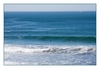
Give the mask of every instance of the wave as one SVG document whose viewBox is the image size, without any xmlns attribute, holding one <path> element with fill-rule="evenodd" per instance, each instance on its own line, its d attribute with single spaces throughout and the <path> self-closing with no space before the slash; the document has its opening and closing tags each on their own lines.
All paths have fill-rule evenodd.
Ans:
<svg viewBox="0 0 100 69">
<path fill-rule="evenodd" d="M 15 45 L 17 46 L 11 45 L 5 45 L 5 50 L 4 48 L 5 53 L 27 53 L 25 54 L 29 53 L 27 54 L 31 53 L 29 54 L 38 53 L 59 53 L 72 54 L 78 54 L 91 53 L 95 53 L 96 51 L 95 47 L 91 46 L 70 46 L 72 47 L 68 46 L 36 46 L 38 45 L 34 46 L 29 45 L 27 46 L 21 46 L 17 45 L 19 46 Z"/>
<path fill-rule="evenodd" d="M 96 42 L 96 37 L 88 36 L 79 36 L 81 37 L 73 36 L 4 36 L 4 38 L 13 39 L 22 39 L 33 40 L 37 39 L 35 40 L 47 41 L 45 40 L 54 41 L 52 40 L 61 41 L 77 41 L 90 42 Z"/>
</svg>

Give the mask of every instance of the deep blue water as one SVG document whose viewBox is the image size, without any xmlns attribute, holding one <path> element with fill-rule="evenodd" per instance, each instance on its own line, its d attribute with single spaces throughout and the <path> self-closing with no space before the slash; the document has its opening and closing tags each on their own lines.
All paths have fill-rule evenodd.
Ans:
<svg viewBox="0 0 100 69">
<path fill-rule="evenodd" d="M 4 15 L 4 34 L 5 42 L 9 41 L 9 43 L 11 39 L 11 43 L 13 43 L 12 40 L 16 40 L 21 42 L 20 43 L 24 41 L 25 43 L 25 39 L 28 43 L 28 41 L 32 43 L 37 41 L 41 42 L 42 40 L 42 43 L 46 41 L 49 42 L 47 41 L 57 42 L 57 41 L 61 43 L 61 42 L 65 42 L 66 43 L 67 41 L 76 42 L 91 43 L 95 43 L 96 41 L 96 13 L 94 12 L 81 12 L 83 13 L 79 12 L 5 12 Z"/>
<path fill-rule="evenodd" d="M 4 38 L 5 52 L 7 53 L 5 56 L 5 64 L 24 64 L 22 63 L 29 64 L 49 64 L 53 65 L 52 64 L 74 64 L 96 64 L 96 55 L 95 51 L 96 41 L 96 12 L 92 12 L 93 11 L 89 12 L 4 12 Z M 29 53 L 29 52 L 33 53 L 33 52 L 45 52 L 49 53 L 50 55 L 45 54 L 43 55 L 39 54 L 37 55 L 25 55 L 27 54 L 22 55 L 21 53 Z M 50 61 L 48 61 L 44 59 L 44 62 L 42 62 L 42 61 L 44 57 L 46 57 L 50 59 Z M 20 51 L 20 54 L 14 55 L 15 54 L 11 54 L 13 51 L 13 53 L 15 52 L 19 53 Z M 77 53 L 79 55 L 72 55 L 72 53 Z M 58 60 L 55 60 L 55 57 L 59 56 Z M 80 55 L 81 52 L 85 53 L 85 55 L 83 54 Z M 62 53 L 64 53 L 62 56 L 62 57 L 59 55 Z M 64 54 L 66 53 L 70 54 L 70 56 Z M 10 57 L 6 56 L 9 54 L 10 52 Z M 73 60 L 70 59 L 70 57 L 73 57 Z M 30 58 L 25 58 L 28 56 L 30 56 Z M 80 57 L 80 62 L 78 62 L 78 60 Z M 39 62 L 37 58 L 41 59 L 40 60 Z M 60 63 L 59 61 L 63 62 L 65 63 Z M 71 45 L 72 47 L 73 48 L 69 48 Z M 35 56 L 33 60 L 32 58 L 34 56 Z M 18 57 L 20 57 L 18 62 Z M 27 60 L 22 60 L 24 58 Z M 73 47 L 77 47 L 75 49 Z M 43 57 L 40 58 L 40 55 L 41 56 Z M 51 53 L 54 53 L 52 54 L 54 55 L 50 54 Z M 93 48 L 90 47 L 93 46 Z M 58 54 L 56 53 L 60 53 L 60 54 Z M 15 58 L 12 57 L 15 56 Z M 91 58 L 88 58 L 90 56 Z M 52 59 L 49 58 L 52 57 Z M 36 61 L 34 61 L 35 58 Z M 31 61 L 33 62 L 28 62 Z M 17 48 L 18 46 L 18 50 Z M 67 46 L 68 48 L 66 48 Z M 27 52 L 26 50 L 27 48 Z M 35 49 L 35 51 L 33 50 Z M 75 52 L 73 51 L 75 50 Z M 86 59 L 87 57 L 88 59 Z M 52 47 L 53 46 L 55 47 Z M 61 47 L 63 48 L 60 48 Z M 37 50 L 38 49 L 40 50 Z M 47 50 L 44 50 L 45 49 Z M 52 62 L 53 61 L 55 62 Z"/>
</svg>

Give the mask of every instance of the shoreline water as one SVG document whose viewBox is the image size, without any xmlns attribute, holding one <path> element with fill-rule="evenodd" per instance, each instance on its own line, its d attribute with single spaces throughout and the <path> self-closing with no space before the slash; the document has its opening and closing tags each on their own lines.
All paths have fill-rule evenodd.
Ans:
<svg viewBox="0 0 100 69">
<path fill-rule="evenodd" d="M 4 64 L 7 65 L 95 65 L 96 63 L 96 47 L 94 46 L 68 46 L 64 45 L 66 46 L 62 45 L 47 45 L 49 46 L 45 45 L 25 45 L 27 46 L 23 45 L 15 45 L 15 46 L 12 44 L 13 45 L 9 44 L 5 44 L 4 53 L 5 53 Z"/>
</svg>

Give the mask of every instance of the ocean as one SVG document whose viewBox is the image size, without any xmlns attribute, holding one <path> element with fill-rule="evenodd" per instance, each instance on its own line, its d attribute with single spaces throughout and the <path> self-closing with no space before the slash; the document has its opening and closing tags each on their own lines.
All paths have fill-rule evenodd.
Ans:
<svg viewBox="0 0 100 69">
<path fill-rule="evenodd" d="M 96 65 L 96 12 L 94 11 L 89 11 L 85 12 L 86 11 L 82 12 L 4 12 L 4 65 Z"/>
</svg>

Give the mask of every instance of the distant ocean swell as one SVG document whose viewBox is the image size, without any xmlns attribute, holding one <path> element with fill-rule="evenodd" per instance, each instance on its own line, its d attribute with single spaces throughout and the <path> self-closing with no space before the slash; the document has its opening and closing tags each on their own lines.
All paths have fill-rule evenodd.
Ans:
<svg viewBox="0 0 100 69">
<path fill-rule="evenodd" d="M 96 37 L 88 36 L 84 37 L 86 36 L 79 36 L 81 37 L 77 36 L 79 37 L 75 36 L 5 36 L 6 39 L 22 39 L 31 40 L 35 40 L 35 39 L 43 41 L 48 40 L 54 40 L 67 41 L 76 41 L 89 42 L 96 42 Z"/>
</svg>

